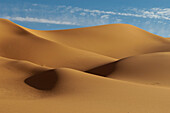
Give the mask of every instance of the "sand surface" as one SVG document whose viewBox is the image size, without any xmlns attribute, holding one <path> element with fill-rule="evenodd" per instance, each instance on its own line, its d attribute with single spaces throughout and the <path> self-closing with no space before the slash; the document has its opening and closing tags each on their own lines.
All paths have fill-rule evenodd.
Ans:
<svg viewBox="0 0 170 113">
<path fill-rule="evenodd" d="M 0 101 L 0 113 L 170 113 L 170 40 L 153 34 L 131 25 L 125 24 L 112 24 L 92 27 L 64 30 L 43 31 L 30 29 L 16 24 L 6 19 L 0 19 Z"/>
</svg>

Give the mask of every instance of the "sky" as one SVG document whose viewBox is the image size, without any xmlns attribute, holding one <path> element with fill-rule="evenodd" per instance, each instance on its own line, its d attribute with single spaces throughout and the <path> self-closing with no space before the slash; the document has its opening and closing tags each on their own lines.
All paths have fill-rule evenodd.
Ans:
<svg viewBox="0 0 170 113">
<path fill-rule="evenodd" d="M 32 29 L 45 30 L 50 30 L 67 29 L 85 27 L 101 25 L 108 24 L 120 23 L 129 24 L 136 26 L 152 33 L 165 37 L 170 37 L 170 7 L 169 9 L 170 0 L 0 0 L 0 18 L 5 18 L 10 20 L 18 24 Z"/>
</svg>

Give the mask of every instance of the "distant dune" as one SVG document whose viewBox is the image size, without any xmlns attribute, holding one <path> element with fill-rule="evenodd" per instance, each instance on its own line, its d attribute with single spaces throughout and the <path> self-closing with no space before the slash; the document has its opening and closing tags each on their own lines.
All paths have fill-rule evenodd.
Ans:
<svg viewBox="0 0 170 113">
<path fill-rule="evenodd" d="M 150 33 L 134 26 L 126 24 L 109 24 L 111 25 L 106 25 L 91 27 L 74 29 L 66 30 L 61 30 L 45 31 L 33 30 L 25 28 L 24 29 L 28 30 L 28 31 L 37 36 L 42 37 L 45 39 L 50 40 L 54 42 L 59 42 L 66 45 L 76 48 L 93 52 L 107 56 L 113 57 L 116 58 L 123 58 L 140 54 L 149 53 L 154 52 L 165 51 L 169 50 L 170 46 L 169 44 L 169 40 L 159 36 Z"/>
<path fill-rule="evenodd" d="M 85 70 L 99 65 L 115 61 L 117 59 L 106 56 L 91 52 L 83 50 L 76 48 L 70 47 L 66 45 L 60 44 L 61 43 L 51 41 L 35 35 L 26 30 L 11 22 L 3 19 L 1 20 L 0 21 L 0 25 L 2 29 L 2 33 L 0 35 L 0 55 L 4 57 L 20 60 L 25 60 L 41 65 L 43 65 L 55 68 L 62 67 L 67 67 L 81 70 Z"/>
<path fill-rule="evenodd" d="M 169 103 L 170 99 L 170 40 L 153 34 L 131 25 L 125 24 L 112 24 L 92 27 L 64 30 L 58 30 L 46 31 L 34 30 L 23 27 L 5 19 L 0 19 L 0 101 L 0 113 L 170 113 Z"/>
</svg>

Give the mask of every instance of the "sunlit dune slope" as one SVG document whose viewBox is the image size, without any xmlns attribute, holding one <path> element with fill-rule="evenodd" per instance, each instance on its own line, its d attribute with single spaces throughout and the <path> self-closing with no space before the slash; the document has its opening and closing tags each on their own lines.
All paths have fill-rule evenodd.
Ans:
<svg viewBox="0 0 170 113">
<path fill-rule="evenodd" d="M 169 40 L 168 40 L 164 38 L 150 33 L 134 26 L 126 24 L 108 24 L 110 25 L 106 25 L 91 27 L 74 29 L 64 30 L 44 31 L 33 30 L 25 28 L 23 29 L 25 29 L 32 33 L 36 35 L 52 41 L 58 42 L 77 48 L 90 51 L 108 56 L 116 58 L 124 58 L 124 57 L 136 55 L 146 53 L 161 51 L 169 51 L 170 49 L 169 43 L 170 44 Z"/>
<path fill-rule="evenodd" d="M 140 113 L 155 112 L 153 113 L 167 112 L 169 105 L 169 98 L 167 98 L 170 94 L 170 90 L 165 88 L 153 87 L 128 83 L 98 76 L 93 76 L 93 75 L 74 70 L 70 69 L 63 68 L 63 69 L 56 69 L 58 79 L 55 86 L 52 90 L 39 92 L 43 98 L 41 100 L 38 96 L 37 99 L 33 98 L 32 99 L 24 98 L 21 100 L 16 99 L 18 98 L 8 100 L 6 99 L 1 100 L 0 105 L 0 112 L 15 113 L 21 113 L 24 109 L 24 113 L 35 113 L 39 112 L 44 113 L 51 112 L 49 113 L 54 113 L 58 112 L 63 113 L 73 113 L 77 112 L 86 113 L 101 113 L 105 112 L 110 113 L 116 112 L 117 113 L 126 113 L 130 112 L 134 113 L 135 112 Z M 28 86 L 33 93 L 35 93 L 32 87 Z M 23 82 L 22 80 L 19 82 Z"/>
<path fill-rule="evenodd" d="M 92 67 L 99 65 L 104 64 L 115 61 L 116 59 L 105 56 L 90 52 L 77 49 L 70 47 L 54 42 L 36 36 L 16 25 L 11 22 L 4 19 L 0 19 L 0 27 L 1 25 L 0 31 L 1 29 L 0 38 L 0 56 L 1 56 L 14 59 L 25 60 L 30 61 L 37 64 L 44 65 L 55 68 L 60 67 L 68 67 L 81 70 L 86 70 Z"/>
<path fill-rule="evenodd" d="M 166 86 L 170 86 L 170 52 L 162 52 L 160 53 L 156 53 L 146 54 L 138 56 L 131 57 L 126 59 L 124 59 L 116 63 L 116 68 L 114 72 L 108 77 L 112 77 L 118 79 L 130 81 L 136 82 L 138 83 L 142 83 L 155 85 Z"/>
<path fill-rule="evenodd" d="M 24 80 L 34 74 L 40 72 L 45 71 L 50 69 L 51 68 L 43 67 L 42 67 L 38 65 L 25 61 L 14 60 L 1 57 L 0 58 L 0 100 L 7 99 L 23 99 L 38 98 L 42 97 L 41 94 L 42 92 L 36 89 L 31 88 L 30 86 L 24 83 Z M 4 113 L 2 112 L 0 109 L 0 112 Z M 7 113 L 7 112 L 3 112 L 5 113 Z M 1 101 L 0 103 L 2 104 Z"/>
</svg>

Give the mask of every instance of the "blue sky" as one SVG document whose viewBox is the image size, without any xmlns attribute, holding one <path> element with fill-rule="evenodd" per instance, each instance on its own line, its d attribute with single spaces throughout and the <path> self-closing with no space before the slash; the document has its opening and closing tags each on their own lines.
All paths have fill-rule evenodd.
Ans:
<svg viewBox="0 0 170 113">
<path fill-rule="evenodd" d="M 170 10 L 169 6 L 170 2 L 169 0 L 0 0 L 0 18 L 6 18 L 16 23 L 29 28 L 36 29 L 44 30 L 65 29 L 76 28 L 83 27 L 101 25 L 105 24 L 122 23 L 131 24 L 153 33 L 162 36 L 166 37 L 170 37 Z"/>
</svg>

